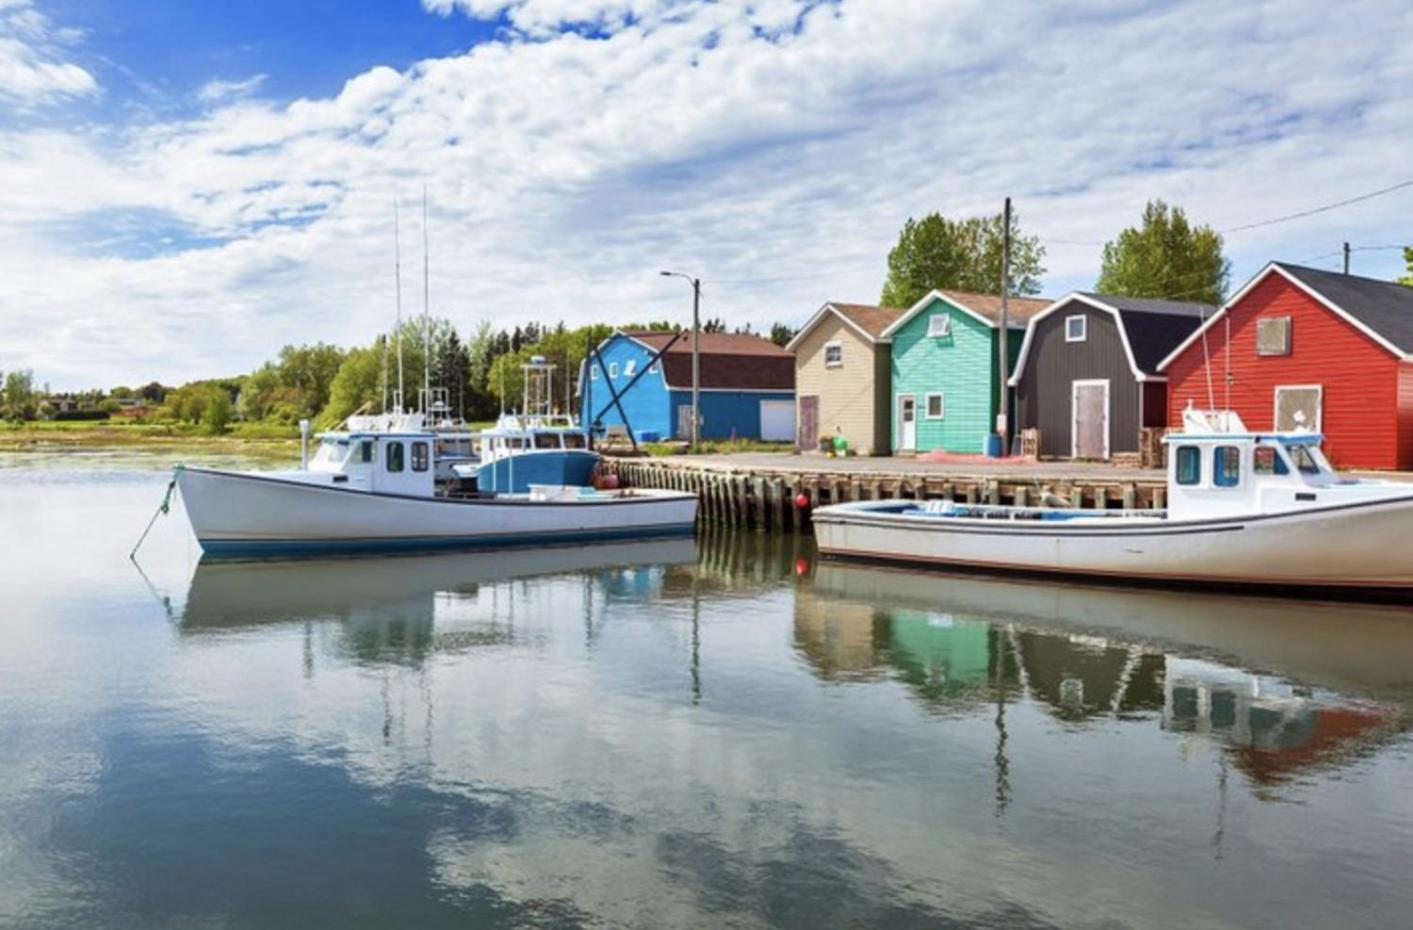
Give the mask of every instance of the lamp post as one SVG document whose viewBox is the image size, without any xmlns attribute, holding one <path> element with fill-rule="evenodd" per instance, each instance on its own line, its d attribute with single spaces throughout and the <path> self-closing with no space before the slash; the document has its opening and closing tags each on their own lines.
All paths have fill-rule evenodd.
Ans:
<svg viewBox="0 0 1413 930">
<path fill-rule="evenodd" d="M 701 292 L 701 279 L 679 272 L 661 271 L 661 275 L 667 277 L 678 277 L 688 281 L 693 289 L 692 360 L 692 410 L 691 447 L 695 451 L 699 444 L 700 438 L 699 428 L 700 420 L 700 321 L 699 317 Z"/>
</svg>

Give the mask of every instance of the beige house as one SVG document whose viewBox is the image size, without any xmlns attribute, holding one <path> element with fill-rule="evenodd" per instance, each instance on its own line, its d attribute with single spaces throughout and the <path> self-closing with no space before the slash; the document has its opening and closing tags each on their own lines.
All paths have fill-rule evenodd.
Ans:
<svg viewBox="0 0 1413 930">
<path fill-rule="evenodd" d="M 899 309 L 843 303 L 826 303 L 785 347 L 795 355 L 797 445 L 803 450 L 818 449 L 820 436 L 844 436 L 850 448 L 862 455 L 888 455 L 891 445 L 890 394 L 891 372 L 890 345 L 881 334 L 906 311 Z"/>
</svg>

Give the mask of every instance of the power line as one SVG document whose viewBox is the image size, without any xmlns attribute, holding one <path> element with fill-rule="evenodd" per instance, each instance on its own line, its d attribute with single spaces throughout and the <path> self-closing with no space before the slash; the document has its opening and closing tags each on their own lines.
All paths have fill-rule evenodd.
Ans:
<svg viewBox="0 0 1413 930">
<path fill-rule="evenodd" d="M 1268 226 L 1314 215 L 1367 200 L 1413 186 L 1413 178 L 1391 186 L 1333 203 L 1295 213 L 1260 221 L 1217 230 L 1223 234 L 1243 231 Z"/>
</svg>

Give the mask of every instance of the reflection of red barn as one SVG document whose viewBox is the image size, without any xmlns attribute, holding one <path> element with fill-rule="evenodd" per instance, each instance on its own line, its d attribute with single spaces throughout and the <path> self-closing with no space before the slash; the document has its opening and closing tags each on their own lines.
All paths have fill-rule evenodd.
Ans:
<svg viewBox="0 0 1413 930">
<path fill-rule="evenodd" d="M 1291 429 L 1302 425 L 1324 433 L 1326 453 L 1338 467 L 1413 469 L 1413 289 L 1393 283 L 1272 262 L 1157 367 L 1168 380 L 1168 424 L 1180 427 L 1184 407 L 1228 407 L 1238 412 L 1247 427 L 1257 430 Z"/>
<path fill-rule="evenodd" d="M 1256 735 L 1251 744 L 1235 747 L 1232 751 L 1238 766 L 1259 784 L 1279 784 L 1308 769 L 1339 762 L 1357 754 L 1375 741 L 1390 721 L 1386 716 L 1372 711 L 1349 708 L 1313 708 L 1301 714 L 1300 725 L 1293 730 L 1282 733 L 1271 743 Z M 1282 745 L 1283 739 L 1296 738 L 1290 745 Z M 1261 712 L 1259 708 L 1252 708 L 1253 717 Z"/>
</svg>

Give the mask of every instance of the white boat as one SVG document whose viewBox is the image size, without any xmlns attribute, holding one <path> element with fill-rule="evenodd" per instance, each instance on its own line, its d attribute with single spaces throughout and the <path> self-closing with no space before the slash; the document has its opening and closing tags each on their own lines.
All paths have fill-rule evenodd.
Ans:
<svg viewBox="0 0 1413 930">
<path fill-rule="evenodd" d="M 945 502 L 870 501 L 822 507 L 812 515 L 821 555 L 1013 572 L 1038 573 L 1183 584 L 1211 584 L 1292 591 L 1311 590 L 1413 593 L 1413 484 L 1344 477 L 1335 473 L 1320 450 L 1321 435 L 1309 432 L 1249 432 L 1233 412 L 1186 410 L 1183 431 L 1168 436 L 1167 511 L 1114 511 L 961 505 Z"/>
<path fill-rule="evenodd" d="M 423 428 L 416 414 L 351 422 L 348 429 L 321 434 L 318 453 L 300 470 L 255 473 L 180 467 L 175 478 L 196 536 L 208 556 L 254 556 L 573 543 L 586 540 L 631 539 L 691 534 L 695 529 L 696 495 L 656 490 L 599 491 L 586 487 L 532 485 L 527 493 L 493 496 L 461 496 L 437 487 L 433 462 L 437 432 Z"/>
</svg>

